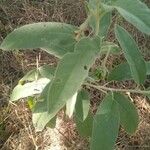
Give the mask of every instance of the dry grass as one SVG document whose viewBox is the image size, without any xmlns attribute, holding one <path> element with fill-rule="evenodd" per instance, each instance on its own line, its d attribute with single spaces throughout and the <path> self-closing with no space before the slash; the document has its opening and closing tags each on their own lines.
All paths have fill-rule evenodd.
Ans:
<svg viewBox="0 0 150 150">
<path fill-rule="evenodd" d="M 88 150 L 89 146 L 88 139 L 79 136 L 76 130 L 75 125 L 72 120 L 62 120 L 62 113 L 59 115 L 56 128 L 54 130 L 46 128 L 42 133 L 35 133 L 31 120 L 31 114 L 26 103 L 22 101 L 15 104 L 11 104 L 7 105 L 7 101 L 9 100 L 9 93 L 22 75 L 28 70 L 36 66 L 36 57 L 40 58 L 38 64 L 42 65 L 47 63 L 53 65 L 57 65 L 57 59 L 51 56 L 47 56 L 47 54 L 39 50 L 35 51 L 22 52 L 16 53 L 0 51 L 0 124 L 0 145 L 1 149 L 6 150 L 54 150 Z M 80 25 L 86 17 L 83 4 L 83 0 L 35 0 L 0 0 L 0 41 L 11 31 L 15 28 L 28 23 L 48 21 L 59 21 L 69 23 L 76 25 Z M 130 95 L 138 109 L 140 117 L 140 124 L 137 132 L 133 136 L 127 135 L 121 128 L 119 137 L 116 144 L 118 150 L 150 150 L 150 119 L 149 115 L 150 111 L 150 106 L 145 97 L 138 95 Z M 116 22 L 124 26 L 134 37 L 140 46 L 141 49 L 146 60 L 150 60 L 150 54 L 148 50 L 150 49 L 150 39 L 136 30 L 133 26 L 126 22 L 117 15 L 114 15 L 114 21 L 109 32 L 108 41 L 116 41 L 113 32 L 113 26 Z M 99 104 L 104 95 L 98 91 L 92 89 L 90 90 L 91 96 L 91 103 L 93 112 L 95 112 L 97 104 Z M 110 68 L 123 61 L 123 56 L 110 56 L 107 66 Z M 124 82 L 122 83 L 114 83 L 110 85 L 114 87 L 131 88 L 137 86 L 132 82 Z M 102 63 L 102 57 L 95 63 L 98 65 Z M 149 0 L 147 0 L 147 4 L 150 6 Z"/>
</svg>

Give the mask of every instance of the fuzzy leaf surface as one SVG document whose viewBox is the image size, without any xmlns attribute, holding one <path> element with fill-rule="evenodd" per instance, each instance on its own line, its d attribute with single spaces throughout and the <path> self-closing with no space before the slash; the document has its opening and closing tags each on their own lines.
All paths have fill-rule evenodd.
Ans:
<svg viewBox="0 0 150 150">
<path fill-rule="evenodd" d="M 114 99 L 118 102 L 119 106 L 120 116 L 120 122 L 122 126 L 128 133 L 133 134 L 136 130 L 138 126 L 139 120 L 138 113 L 135 106 L 127 97 L 120 93 L 114 93 Z"/>
<path fill-rule="evenodd" d="M 115 33 L 118 40 L 121 46 L 124 53 L 126 59 L 130 67 L 131 72 L 132 76 L 136 83 L 137 82 L 139 84 L 143 83 L 145 81 L 146 77 L 146 65 L 141 53 L 140 52 L 140 51 L 136 43 L 129 33 L 124 29 L 118 25 L 115 28 Z"/>
<path fill-rule="evenodd" d="M 76 44 L 75 48 L 75 52 L 66 54 L 62 59 L 59 64 L 56 71 L 55 76 L 51 83 L 52 83 L 50 87 L 49 87 L 47 100 L 48 104 L 48 110 L 50 114 L 53 113 L 57 113 L 66 103 L 78 90 L 87 76 L 88 76 L 88 72 L 91 66 L 94 62 L 100 49 L 100 39 L 98 38 L 91 39 L 89 38 L 83 38 Z"/>
<path fill-rule="evenodd" d="M 41 48 L 43 49 L 47 52 L 54 55 L 58 57 L 61 57 L 68 52 L 73 52 L 74 50 L 74 46 L 76 42 L 74 35 L 75 37 L 74 31 L 78 29 L 77 28 L 71 25 L 65 24 L 66 23 L 47 22 L 43 22 L 39 23 L 35 23 L 27 25 L 24 26 L 17 29 L 12 32 L 5 38 L 0 47 L 1 49 L 6 50 L 10 50 L 29 49 Z"/>
<path fill-rule="evenodd" d="M 136 27 L 141 31 L 146 34 L 150 35 L 150 9 L 146 6 L 147 5 L 143 3 L 139 0 L 116 0 L 113 4 L 113 5 L 118 11 L 125 19 Z"/>
<path fill-rule="evenodd" d="M 108 93 L 100 105 L 97 111 L 96 115 L 94 119 L 93 127 L 93 131 L 91 141 L 91 150 L 110 150 L 114 149 L 115 142 L 117 138 L 119 130 L 120 118 L 119 110 L 118 105 L 114 99 L 113 98 L 112 93 Z"/>
</svg>

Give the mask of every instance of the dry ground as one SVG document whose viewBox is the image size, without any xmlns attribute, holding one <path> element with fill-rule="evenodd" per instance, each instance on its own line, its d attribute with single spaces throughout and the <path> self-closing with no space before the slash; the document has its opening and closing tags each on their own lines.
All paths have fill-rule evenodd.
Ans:
<svg viewBox="0 0 150 150">
<path fill-rule="evenodd" d="M 88 150 L 89 146 L 88 139 L 79 136 L 76 130 L 75 125 L 72 120 L 62 120 L 63 113 L 61 112 L 57 121 L 57 125 L 54 130 L 46 128 L 42 133 L 35 133 L 31 120 L 31 114 L 26 103 L 22 100 L 16 104 L 8 104 L 9 94 L 12 89 L 17 83 L 18 79 L 27 71 L 36 66 L 36 58 L 40 56 L 39 64 L 42 65 L 47 63 L 53 65 L 57 65 L 57 59 L 44 53 L 39 50 L 15 53 L 13 52 L 2 52 L 0 49 L 0 149 L 5 150 L 75 150 Z M 0 0 L 0 43 L 6 35 L 15 28 L 25 24 L 42 21 L 59 21 L 69 23 L 76 25 L 80 25 L 86 17 L 83 4 L 83 0 Z M 137 131 L 133 136 L 128 135 L 121 129 L 116 145 L 116 149 L 121 150 L 150 150 L 150 106 L 146 98 L 139 95 L 130 95 L 138 109 L 140 117 L 140 123 Z M 122 24 L 126 29 L 131 32 L 143 51 L 143 54 L 146 60 L 150 60 L 150 39 L 136 30 L 133 26 L 127 23 L 118 15 L 114 15 L 114 23 Z M 94 110 L 97 104 L 103 96 L 102 94 L 95 90 L 91 89 L 91 101 L 92 109 Z M 111 68 L 115 65 L 123 61 L 121 56 L 110 56 L 107 66 Z M 129 88 L 135 86 L 133 82 L 124 82 L 122 83 L 114 83 L 113 86 L 118 87 Z M 113 25 L 112 23 L 108 38 L 109 41 L 115 41 L 113 30 Z M 101 64 L 103 58 L 97 60 L 95 66 Z M 145 86 L 150 86 L 148 80 Z M 146 3 L 150 6 L 149 0 L 146 1 Z"/>
</svg>

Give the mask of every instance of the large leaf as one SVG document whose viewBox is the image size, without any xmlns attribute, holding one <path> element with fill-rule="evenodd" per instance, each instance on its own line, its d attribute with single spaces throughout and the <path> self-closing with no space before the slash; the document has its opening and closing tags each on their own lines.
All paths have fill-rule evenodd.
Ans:
<svg viewBox="0 0 150 150">
<path fill-rule="evenodd" d="M 120 119 L 120 117 L 118 105 L 114 99 L 113 98 L 112 93 L 109 93 L 104 99 L 97 111 L 96 115 L 94 119 L 93 130 L 91 142 L 91 150 L 113 150 L 115 142 L 117 138 L 118 134 Z"/>
<path fill-rule="evenodd" d="M 139 121 L 138 117 L 138 113 L 135 106 L 134 105 L 127 97 L 122 94 L 118 93 L 114 93 L 114 99 L 118 102 L 119 106 L 120 114 L 120 120 L 121 124 L 126 131 L 131 134 L 135 132 L 138 126 Z"/>
<path fill-rule="evenodd" d="M 118 40 L 122 48 L 128 63 L 129 64 L 132 76 L 137 83 L 143 83 L 145 81 L 146 77 L 146 67 L 145 62 L 142 56 L 136 43 L 131 36 L 126 30 L 121 27 L 117 25 L 115 28 L 115 33 Z"/>
<path fill-rule="evenodd" d="M 75 36 L 74 32 L 76 29 L 76 27 L 64 23 L 48 22 L 44 22 L 40 23 L 37 23 L 26 25 L 15 30 L 6 37 L 0 47 L 1 49 L 5 50 L 24 49 L 28 49 L 41 48 L 47 51 L 48 53 L 53 54 L 56 56 L 61 57 L 68 52 L 73 52 L 74 50 L 74 46 L 76 42 L 74 36 Z"/>
<path fill-rule="evenodd" d="M 70 53 L 65 55 L 60 62 L 56 71 L 56 73 L 51 85 L 49 88 L 47 100 L 48 102 L 48 110 L 50 114 L 52 113 L 56 113 L 64 106 L 68 99 L 69 99 L 75 94 L 82 84 L 85 79 L 88 75 L 88 72 L 91 66 L 94 62 L 100 49 L 100 39 L 98 38 L 91 39 L 89 38 L 84 38 L 81 40 L 76 44 L 75 51 L 74 53 Z"/>
<path fill-rule="evenodd" d="M 80 135 L 85 137 L 89 136 L 90 138 L 92 134 L 93 121 L 93 117 L 91 113 L 89 111 L 89 113 L 85 120 L 84 121 L 80 121 L 82 120 L 76 115 L 78 114 L 75 114 L 75 120 L 77 129 Z"/>
<path fill-rule="evenodd" d="M 77 100 L 75 107 L 75 113 L 77 118 L 78 116 L 78 118 L 81 122 L 85 120 L 87 117 L 89 112 L 90 106 L 90 98 L 88 92 L 84 90 L 82 90 L 78 93 Z"/>
<path fill-rule="evenodd" d="M 25 97 L 32 96 L 38 94 L 40 94 L 43 90 L 46 85 L 50 82 L 50 80 L 46 78 L 43 78 L 39 79 L 39 80 L 24 84 L 25 85 L 19 84 L 14 88 L 10 97 L 11 102 L 12 101 L 16 101 L 22 98 L 27 98 Z"/>
<path fill-rule="evenodd" d="M 138 0 L 115 0 L 112 4 L 113 7 L 117 9 L 120 14 L 129 22 L 139 29 L 141 31 L 146 34 L 150 35 L 150 10 L 145 4 Z"/>
<path fill-rule="evenodd" d="M 123 63 L 119 65 L 112 70 L 109 75 L 108 78 L 109 81 L 114 80 L 119 81 L 124 80 L 128 80 L 132 79 L 132 77 L 129 65 L 127 64 L 129 63 Z M 146 64 L 146 75 L 150 75 L 150 62 L 145 62 Z"/>
</svg>

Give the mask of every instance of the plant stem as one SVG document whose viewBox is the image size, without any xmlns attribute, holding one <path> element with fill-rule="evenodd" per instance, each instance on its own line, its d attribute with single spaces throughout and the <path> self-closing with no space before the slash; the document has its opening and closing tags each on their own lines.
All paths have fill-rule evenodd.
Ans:
<svg viewBox="0 0 150 150">
<path fill-rule="evenodd" d="M 139 90 L 131 89 L 123 89 L 111 88 L 103 86 L 99 86 L 87 83 L 84 83 L 84 85 L 95 88 L 96 89 L 102 91 L 102 90 L 116 92 L 128 92 L 132 93 L 145 94 L 150 94 L 150 91 Z"/>
</svg>

